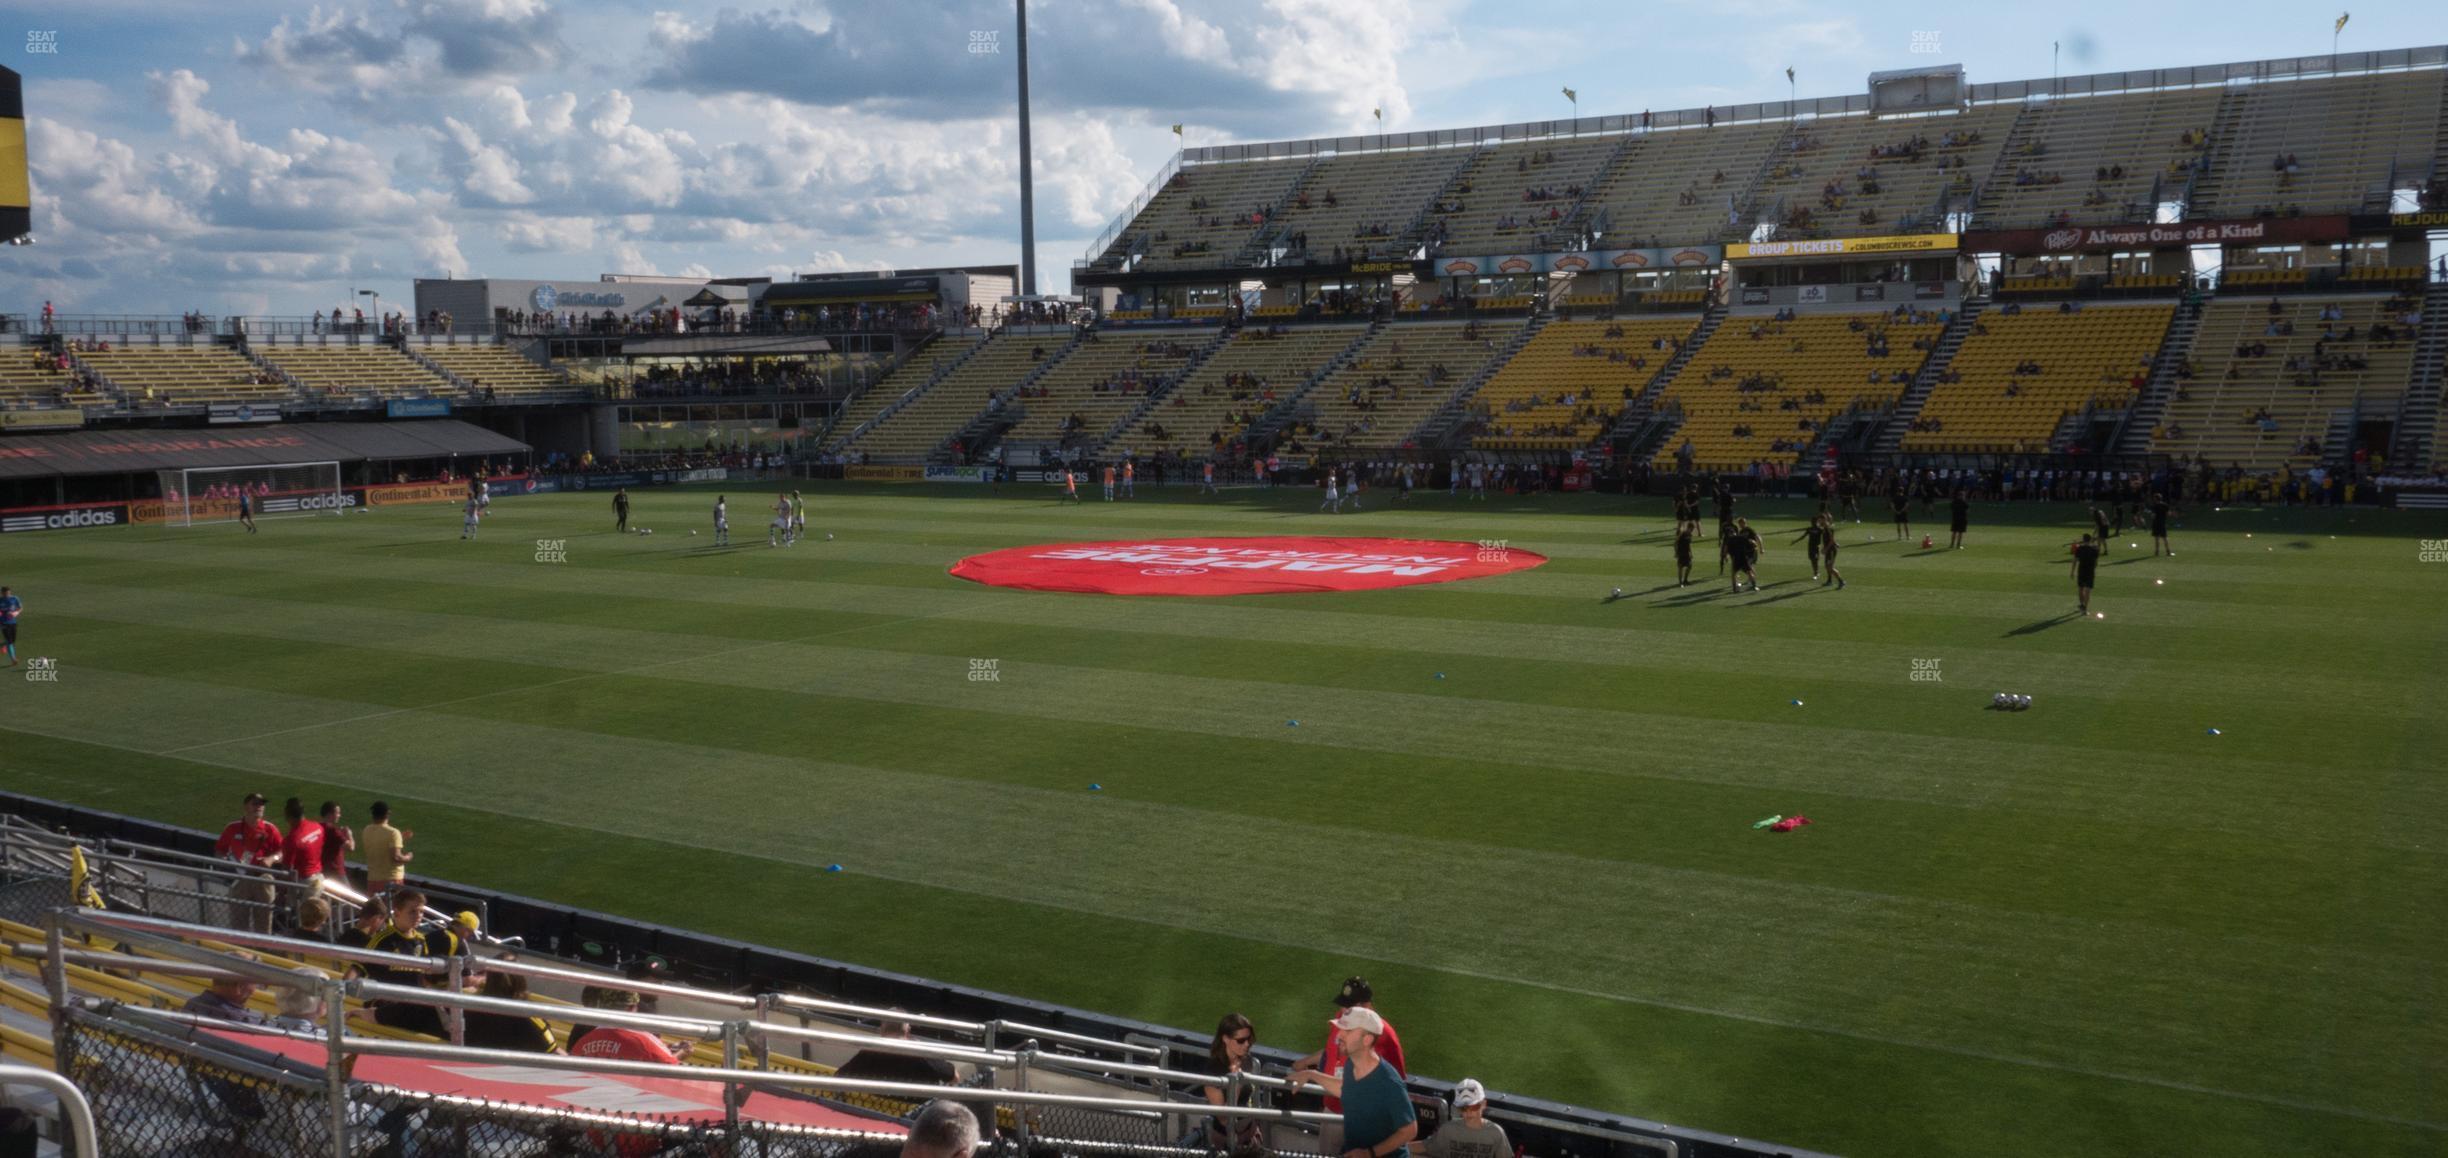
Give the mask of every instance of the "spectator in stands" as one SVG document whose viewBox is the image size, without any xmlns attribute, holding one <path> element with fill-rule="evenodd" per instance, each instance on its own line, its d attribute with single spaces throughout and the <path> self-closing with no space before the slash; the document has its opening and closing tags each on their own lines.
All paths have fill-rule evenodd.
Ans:
<svg viewBox="0 0 2448 1158">
<path fill-rule="evenodd" d="M 1486 1120 L 1487 1095 L 1481 1082 L 1466 1077 L 1455 1087 L 1453 1102 L 1458 1118 L 1445 1124 L 1420 1148 L 1423 1158 L 1511 1158 L 1514 1151 L 1502 1127 Z"/>
<path fill-rule="evenodd" d="M 250 1008 L 249 1004 L 260 988 L 259 983 L 247 976 L 233 975 L 214 979 L 205 990 L 188 999 L 181 1008 L 184 1012 L 225 1021 L 254 1025 L 269 1025 L 270 1017 Z M 241 950 L 233 955 L 246 962 L 257 960 L 252 954 Z"/>
<path fill-rule="evenodd" d="M 1342 1033 L 1332 1032 L 1323 1049 L 1297 1060 L 1294 1068 L 1312 1068 L 1329 1073 L 1337 1072 L 1344 1059 Z M 1373 988 L 1363 977 L 1348 977 L 1334 999 L 1338 1014 L 1353 1007 L 1366 1008 L 1374 1015 Z M 1407 1074 L 1401 1042 L 1393 1026 L 1380 1017 L 1375 1048 L 1378 1054 L 1390 1063 L 1398 1074 Z M 1324 1107 L 1328 1113 L 1340 1110 L 1340 1102 L 1331 1092 Z"/>
<path fill-rule="evenodd" d="M 292 796 L 284 802 L 284 816 L 287 827 L 283 854 L 284 862 L 301 881 L 311 882 L 321 876 L 323 861 L 322 849 L 325 833 L 323 824 L 305 818 L 302 799 Z"/>
<path fill-rule="evenodd" d="M 319 896 L 308 896 L 299 902 L 295 917 L 295 936 L 307 939 L 322 939 L 332 914 L 330 902 Z"/>
<path fill-rule="evenodd" d="M 909 1132 L 901 1150 L 901 1158 L 971 1158 L 979 1143 L 980 1128 L 978 1118 L 966 1107 L 958 1103 L 938 1099 L 927 1103 L 913 1117 Z"/>
<path fill-rule="evenodd" d="M 1409 1158 L 1408 1143 L 1417 1135 L 1418 1123 L 1401 1076 L 1392 1064 L 1378 1055 L 1377 1044 L 1390 1030 L 1381 1017 L 1363 1004 L 1347 1006 L 1332 1023 L 1343 1062 L 1335 1074 L 1302 1067 L 1291 1074 L 1293 1081 L 1321 1085 L 1339 1105 L 1343 1116 L 1342 1137 L 1335 1147 L 1348 1158 Z"/>
<path fill-rule="evenodd" d="M 1256 1070 L 1249 1058 L 1254 1045 L 1254 1023 L 1245 1015 L 1236 1012 L 1224 1015 L 1219 1021 L 1204 1064 L 1194 1071 L 1222 1079 Z M 1263 1124 L 1250 1119 L 1210 1115 L 1203 1124 L 1204 1148 L 1230 1151 L 1245 1146 L 1264 1146 Z M 1244 1084 L 1235 1099 L 1225 1085 L 1209 1085 L 1201 1090 L 1207 1102 L 1216 1107 L 1257 1105 L 1258 1088 Z M 1203 1145 L 1195 1134 L 1185 1145 L 1195 1147 Z"/>
<path fill-rule="evenodd" d="M 242 801 L 242 817 L 224 828 L 214 848 L 216 857 L 246 865 L 275 869 L 282 863 L 284 842 L 280 829 L 264 818 L 267 799 L 260 793 L 248 793 Z M 259 933 L 270 933 L 276 888 L 270 877 L 252 875 L 232 886 L 233 911 L 232 928 Z"/>
<path fill-rule="evenodd" d="M 544 1018 L 492 1012 L 466 1011 L 464 1017 L 464 1042 L 468 1047 L 543 1053 L 557 1052 L 558 1042 Z M 526 1001 L 529 997 L 528 981 L 524 975 L 498 970 L 487 970 L 478 995 L 499 1000 Z M 515 961 L 517 957 L 506 954 L 497 960 Z"/>
<path fill-rule="evenodd" d="M 319 811 L 320 822 L 325 831 L 321 846 L 321 875 L 335 883 L 345 885 L 349 883 L 345 855 L 356 850 L 354 832 L 341 823 L 342 814 L 341 807 L 336 801 L 325 801 Z"/>
<path fill-rule="evenodd" d="M 679 1065 L 679 1059 L 661 1039 L 643 1030 L 609 1026 L 590 1027 L 574 1038 L 569 1051 L 572 1055 L 629 1061 Z M 640 1013 L 640 994 L 630 990 L 600 986 L 589 986 L 582 989 L 581 1002 L 585 1007 L 627 1013 Z"/>
<path fill-rule="evenodd" d="M 376 801 L 369 808 L 370 823 L 365 828 L 366 890 L 374 894 L 387 893 L 403 885 L 405 864 L 413 858 L 413 853 L 405 850 L 404 844 L 414 833 L 396 828 L 389 822 L 390 806 L 385 801 Z"/>
<path fill-rule="evenodd" d="M 948 1061 L 875 1048 L 862 1048 L 844 1063 L 837 1073 L 839 1077 L 918 1084 L 951 1085 L 957 1081 L 956 1071 Z M 906 1041 L 914 1040 L 912 1028 L 906 1021 L 888 1021 L 880 1027 L 879 1036 L 887 1040 Z"/>
</svg>

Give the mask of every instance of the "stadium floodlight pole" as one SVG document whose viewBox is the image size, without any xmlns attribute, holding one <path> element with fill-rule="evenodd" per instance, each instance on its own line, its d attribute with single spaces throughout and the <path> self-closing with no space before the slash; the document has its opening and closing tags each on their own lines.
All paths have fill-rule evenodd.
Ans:
<svg viewBox="0 0 2448 1158">
<path fill-rule="evenodd" d="M 1038 293 L 1034 253 L 1033 204 L 1029 95 L 1028 42 L 1026 27 L 1026 0 L 1015 0 L 1018 83 L 1018 136 L 1020 156 L 1020 190 L 1022 295 L 1033 299 Z"/>
</svg>

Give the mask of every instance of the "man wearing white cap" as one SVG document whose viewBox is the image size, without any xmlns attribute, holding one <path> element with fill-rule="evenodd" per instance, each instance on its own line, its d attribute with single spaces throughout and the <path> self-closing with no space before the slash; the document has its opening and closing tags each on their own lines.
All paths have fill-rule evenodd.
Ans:
<svg viewBox="0 0 2448 1158">
<path fill-rule="evenodd" d="M 1330 1075 L 1311 1069 L 1295 1069 L 1290 1080 L 1317 1084 L 1342 1102 L 1343 1138 L 1340 1148 L 1344 1158 L 1409 1158 L 1408 1143 L 1417 1136 L 1418 1123 L 1401 1076 L 1376 1054 L 1376 1042 L 1384 1034 L 1384 1020 L 1369 1007 L 1349 1006 L 1332 1023 L 1345 1061 L 1338 1074 Z"/>
<path fill-rule="evenodd" d="M 1502 1127 L 1487 1121 L 1485 1116 L 1487 1096 L 1482 1084 L 1474 1079 L 1465 1079 L 1455 1086 L 1453 1101 L 1459 1118 L 1441 1126 L 1431 1139 L 1419 1147 L 1423 1158 L 1511 1158 L 1513 1150 Z"/>
</svg>

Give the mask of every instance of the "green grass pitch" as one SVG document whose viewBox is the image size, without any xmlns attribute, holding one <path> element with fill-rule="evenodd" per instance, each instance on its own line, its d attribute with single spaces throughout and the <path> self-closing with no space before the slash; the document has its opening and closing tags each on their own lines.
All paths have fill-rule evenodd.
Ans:
<svg viewBox="0 0 2448 1158">
<path fill-rule="evenodd" d="M 14 789 L 209 828 L 230 820 L 244 791 L 393 804 L 430 874 L 977 986 L 1200 1029 L 1239 1009 L 1269 1045 L 1313 1049 L 1341 977 L 1370 976 L 1420 1072 L 1848 1155 L 2448 1153 L 2448 695 L 2448 563 L 2422 560 L 2448 518 L 2381 511 L 2188 510 L 2171 561 L 2116 541 L 2089 620 L 2076 621 L 2062 545 L 2082 529 L 2076 508 L 1980 505 L 1964 552 L 1895 543 L 1879 517 L 1842 527 L 1848 591 L 1805 586 L 1797 504 L 1750 504 L 1771 543 L 1760 594 L 1723 595 L 1707 543 L 1695 588 L 1673 590 L 1663 502 L 1592 496 L 1415 504 L 1328 517 L 1308 489 L 1056 506 L 1045 492 L 830 486 L 810 491 L 811 526 L 838 538 L 768 551 L 761 533 L 771 488 L 731 487 L 738 550 L 710 551 L 710 490 L 642 492 L 634 521 L 657 534 L 616 536 L 602 493 L 504 499 L 472 544 L 447 505 L 225 527 L 8 536 L 0 575 L 26 602 L 20 654 L 57 660 L 56 684 L 0 678 L 0 782 Z M 944 573 L 963 554 L 1035 542 L 1153 536 L 1328 533 L 1504 541 L 1552 561 L 1500 579 L 1368 593 L 1181 600 L 1035 594 L 978 587 Z M 1751 828 L 1777 812 L 1817 822 L 1783 837 Z M 2036 696 L 2030 712 L 1985 711 L 1998 689 Z M 567 563 L 537 562 L 537 539 L 567 539 Z M 971 659 L 998 660 L 998 681 L 970 680 Z"/>
</svg>

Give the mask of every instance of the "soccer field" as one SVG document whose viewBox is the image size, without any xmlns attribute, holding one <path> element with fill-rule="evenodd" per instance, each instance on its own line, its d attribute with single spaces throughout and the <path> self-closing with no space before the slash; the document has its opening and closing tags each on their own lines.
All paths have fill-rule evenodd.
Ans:
<svg viewBox="0 0 2448 1158">
<path fill-rule="evenodd" d="M 0 542 L 0 578 L 26 601 L 19 654 L 56 659 L 56 683 L 0 679 L 0 782 L 12 789 L 208 828 L 233 819 L 242 793 L 392 802 L 428 873 L 851 961 L 1200 1029 L 1239 1009 L 1269 1046 L 1314 1049 L 1340 979 L 1365 974 L 1421 1073 L 1843 1154 L 2439 1154 L 2448 1149 L 2448 859 L 2432 826 L 2448 803 L 2448 561 L 2422 561 L 2448 517 L 2381 511 L 2189 510 L 2166 560 L 2137 532 L 2114 542 L 2089 619 L 2076 620 L 2063 545 L 2089 524 L 2073 506 L 1976 506 L 1966 551 L 1892 539 L 1882 504 L 1842 530 L 1847 591 L 1807 581 L 1797 504 L 1745 504 L 1770 543 L 1759 594 L 1727 595 L 1704 542 L 1695 587 L 1672 589 L 1665 502 L 1585 495 L 1416 504 L 1326 516 L 1308 489 L 1056 506 L 1044 494 L 833 486 L 808 492 L 813 542 L 767 550 L 762 489 L 728 489 L 739 547 L 710 549 L 710 490 L 641 492 L 627 537 L 598 493 L 502 499 L 473 543 L 448 505 L 226 527 L 13 535 Z M 1038 542 L 1301 533 L 1501 541 L 1550 561 L 1502 578 L 1361 593 L 1180 599 L 1021 593 L 948 577 L 964 554 Z M 1785 836 L 1752 827 L 1774 813 L 1816 822 Z M 1996 690 L 2034 695 L 2030 711 L 1988 711 Z M 539 562 L 538 539 L 566 539 L 566 562 Z"/>
</svg>

